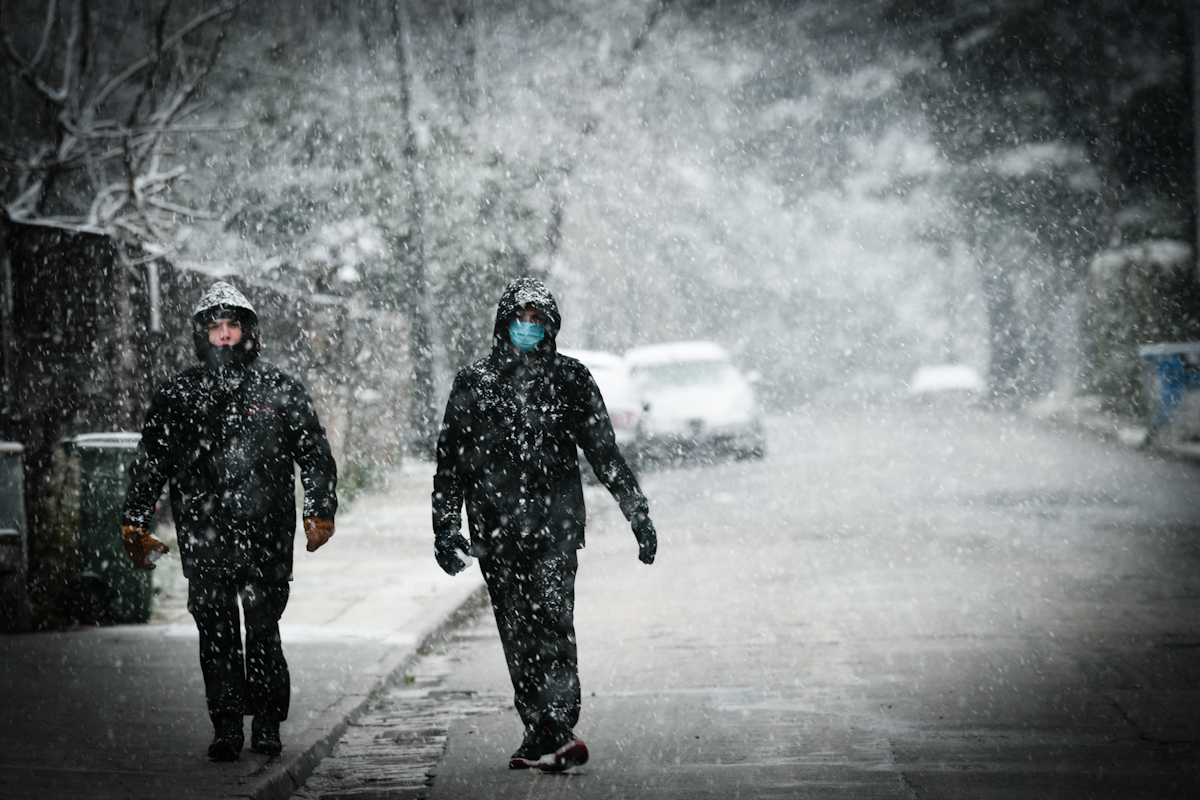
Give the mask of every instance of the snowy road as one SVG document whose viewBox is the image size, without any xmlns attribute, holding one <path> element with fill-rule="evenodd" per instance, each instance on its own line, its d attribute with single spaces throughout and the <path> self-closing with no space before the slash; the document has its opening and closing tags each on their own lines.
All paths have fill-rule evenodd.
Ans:
<svg viewBox="0 0 1200 800">
<path fill-rule="evenodd" d="M 767 459 L 659 470 L 643 476 L 660 536 L 659 560 L 650 568 L 636 562 L 636 545 L 611 499 L 589 489 L 589 544 L 581 555 L 576 613 L 585 708 L 577 731 L 591 748 L 592 760 L 575 774 L 553 776 L 509 771 L 505 765 L 521 734 L 491 617 L 485 614 L 408 692 L 447 700 L 446 745 L 432 787 L 387 797 L 473 798 L 733 797 L 976 798 L 1116 796 L 1166 798 L 1200 795 L 1200 469 L 998 412 L 892 408 L 773 420 Z"/>
</svg>

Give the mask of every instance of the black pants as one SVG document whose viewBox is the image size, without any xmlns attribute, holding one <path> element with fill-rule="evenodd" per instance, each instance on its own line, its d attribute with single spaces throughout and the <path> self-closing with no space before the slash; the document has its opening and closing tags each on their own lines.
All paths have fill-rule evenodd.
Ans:
<svg viewBox="0 0 1200 800">
<path fill-rule="evenodd" d="M 199 652 L 209 714 L 212 720 L 249 714 L 277 721 L 287 719 L 290 696 L 290 677 L 283 653 L 278 623 L 288 601 L 290 588 L 288 582 L 266 582 L 258 578 L 228 574 L 206 575 L 189 579 L 188 609 L 196 621 L 200 640 Z M 243 658 L 242 634 L 238 603 L 239 596 L 245 615 L 245 654 Z"/>
<path fill-rule="evenodd" d="M 556 732 L 570 731 L 578 721 L 581 701 L 577 662 L 577 648 L 573 622 L 575 577 L 578 563 L 574 550 L 515 558 L 482 557 L 479 562 L 487 584 L 515 695 L 515 705 L 525 726 L 535 728 L 547 727 Z"/>
</svg>

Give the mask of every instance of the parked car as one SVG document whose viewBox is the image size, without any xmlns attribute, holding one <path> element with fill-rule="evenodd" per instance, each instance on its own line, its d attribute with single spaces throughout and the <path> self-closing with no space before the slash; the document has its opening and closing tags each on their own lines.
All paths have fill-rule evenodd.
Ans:
<svg viewBox="0 0 1200 800">
<path fill-rule="evenodd" d="M 570 349 L 559 349 L 562 354 L 579 360 L 589 369 L 599 388 L 612 423 L 618 446 L 631 466 L 636 466 L 638 451 L 637 442 L 642 411 L 641 404 L 624 361 L 619 355 L 603 351 Z"/>
<path fill-rule="evenodd" d="M 668 458 L 703 452 L 730 452 L 740 457 L 761 457 L 765 452 L 765 441 L 755 389 L 751 381 L 738 370 L 725 350 L 712 342 L 679 342 L 635 348 L 625 353 L 625 360 L 642 404 L 640 448 L 643 455 L 652 458 Z"/>
<path fill-rule="evenodd" d="M 915 372 L 908 386 L 908 394 L 914 400 L 923 404 L 944 405 L 954 405 L 975 403 L 982 398 L 986 389 L 986 384 L 977 371 L 971 366 L 960 364 L 921 365 Z"/>
</svg>

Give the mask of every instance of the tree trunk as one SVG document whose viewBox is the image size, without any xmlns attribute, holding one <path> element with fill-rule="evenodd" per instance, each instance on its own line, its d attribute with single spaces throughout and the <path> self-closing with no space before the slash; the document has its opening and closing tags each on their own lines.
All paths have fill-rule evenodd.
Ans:
<svg viewBox="0 0 1200 800">
<path fill-rule="evenodd" d="M 412 116 L 412 103 L 407 36 L 410 27 L 405 0 L 393 0 L 392 5 L 396 52 L 399 73 L 401 108 L 405 129 L 404 155 L 406 179 L 409 190 L 408 282 L 407 301 L 399 304 L 411 314 L 413 379 L 413 401 L 409 450 L 415 454 L 432 455 L 436 436 L 433 390 L 433 353 L 431 344 L 428 294 L 424 257 L 422 172 Z"/>
<path fill-rule="evenodd" d="M 12 287 L 12 266 L 10 248 L 10 237 L 11 227 L 6 216 L 0 211 L 0 293 L 0 440 L 12 440 L 11 409 L 12 391 L 13 356 Z"/>
<path fill-rule="evenodd" d="M 1194 2 L 1187 5 L 1190 25 L 1192 43 L 1191 54 L 1191 67 L 1193 114 L 1193 165 L 1194 195 L 1195 201 L 1193 207 L 1193 239 L 1194 281 L 1200 293 L 1200 7 Z"/>
</svg>

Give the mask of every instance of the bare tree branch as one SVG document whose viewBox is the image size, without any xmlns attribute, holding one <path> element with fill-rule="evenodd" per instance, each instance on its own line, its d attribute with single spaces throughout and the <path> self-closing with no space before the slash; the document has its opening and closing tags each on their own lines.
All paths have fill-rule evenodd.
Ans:
<svg viewBox="0 0 1200 800">
<path fill-rule="evenodd" d="M 132 18 L 134 10 L 134 5 L 137 0 L 126 0 L 125 11 L 118 26 L 116 35 L 111 37 L 109 44 L 110 56 L 109 61 L 111 62 L 119 52 L 126 34 L 132 25 Z M 95 85 L 105 84 L 112 75 L 106 74 L 96 81 Z"/>
<path fill-rule="evenodd" d="M 41 222 L 43 206 L 54 196 L 57 175 L 82 169 L 93 189 L 90 198 L 59 198 L 67 205 L 87 204 L 85 217 L 54 213 L 54 221 L 69 228 L 101 230 L 144 248 L 169 249 L 179 217 L 206 218 L 212 215 L 171 202 L 166 195 L 187 173 L 182 165 L 167 167 L 175 154 L 165 146 L 170 136 L 204 130 L 228 130 L 239 126 L 211 125 L 183 125 L 180 121 L 200 108 L 193 97 L 215 65 L 229 23 L 244 0 L 226 0 L 193 16 L 173 31 L 168 29 L 173 0 L 159 3 L 146 34 L 145 55 L 96 79 L 95 45 L 90 0 L 75 0 L 68 13 L 57 0 L 50 0 L 35 61 L 26 60 L 13 45 L 8 32 L 0 32 L 0 65 L 19 78 L 37 97 L 54 109 L 53 122 L 33 153 L 19 154 L 17 141 L 0 146 L 0 165 L 8 170 L 4 211 L 10 218 Z M 141 80 L 121 116 L 114 117 L 108 105 L 135 77 Z M 195 57 L 189 57 L 188 36 L 215 24 L 215 33 Z M 128 7 L 118 38 L 124 38 L 130 20 Z"/>
<path fill-rule="evenodd" d="M 30 63 L 31 68 L 35 70 L 40 67 L 41 62 L 48 52 L 52 29 L 57 13 L 57 0 L 50 0 L 47 9 L 46 18 L 38 48 Z"/>
<path fill-rule="evenodd" d="M 245 0 L 229 0 L 217 7 L 202 13 L 183 26 L 162 44 L 162 48 L 169 48 L 192 32 L 218 17 L 229 17 Z M 112 93 L 133 76 L 150 64 L 149 56 L 133 63 L 106 84 L 96 95 L 92 102 L 97 107 L 107 100 Z"/>
<path fill-rule="evenodd" d="M 55 94 L 61 98 L 63 106 L 70 98 L 75 72 L 77 65 L 78 52 L 81 47 L 80 41 L 83 25 L 83 16 L 86 11 L 82 0 L 78 0 L 72 6 L 72 12 L 66 42 L 66 48 L 63 60 L 63 68 L 61 86 Z"/>
<path fill-rule="evenodd" d="M 219 220 L 222 215 L 209 212 L 205 212 L 188 207 L 175 204 L 156 198 L 151 198 L 146 201 L 150 205 L 173 214 L 185 216 L 199 219 L 212 220 Z"/>
<path fill-rule="evenodd" d="M 62 102 L 55 89 L 43 81 L 37 73 L 40 65 L 25 60 L 14 49 L 7 34 L 0 33 L 0 55 L 9 62 L 11 71 L 45 101 L 54 106 L 59 106 Z M 53 18 L 48 18 L 48 27 L 53 23 Z"/>
<path fill-rule="evenodd" d="M 175 131 L 174 121 L 182 116 L 186 116 L 187 108 L 186 104 L 192 97 L 202 81 L 209 75 L 216 62 L 225 33 L 225 27 L 221 24 L 210 47 L 204 65 L 181 85 L 165 108 L 157 113 L 158 121 L 154 128 L 154 140 L 149 144 L 155 147 L 169 125 Z"/>
<path fill-rule="evenodd" d="M 170 8 L 170 1 L 166 0 L 163 4 L 153 27 L 153 42 L 146 59 L 147 67 L 143 81 L 142 86 L 131 105 L 126 123 L 127 128 L 133 127 L 140 113 L 142 104 L 153 89 L 157 72 L 163 53 L 163 34 L 166 22 L 166 18 Z"/>
<path fill-rule="evenodd" d="M 660 19 L 667 10 L 671 0 L 654 0 L 641 28 L 622 55 L 621 62 L 616 74 L 601 81 L 601 85 L 606 88 L 616 88 L 623 84 L 629 69 L 647 42 L 651 33 Z"/>
<path fill-rule="evenodd" d="M 77 65 L 77 72 L 81 78 L 89 73 L 94 52 L 91 7 L 91 0 L 81 0 L 82 6 L 81 13 L 82 33 Z M 74 110 L 77 114 L 79 110 L 77 106 Z"/>
</svg>

